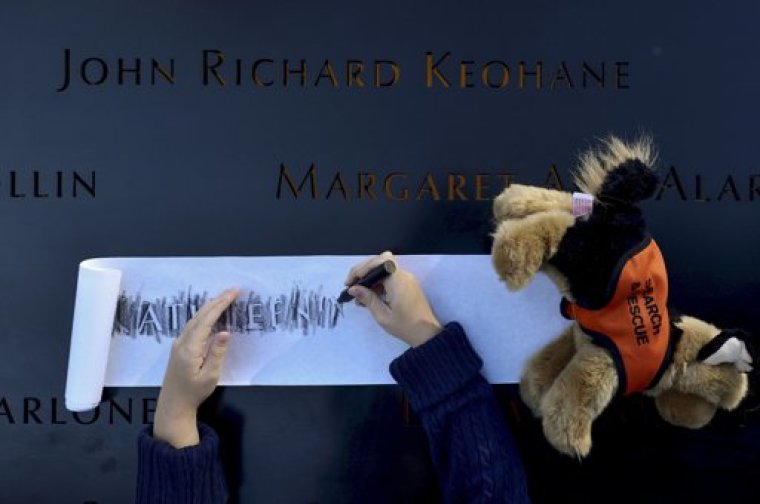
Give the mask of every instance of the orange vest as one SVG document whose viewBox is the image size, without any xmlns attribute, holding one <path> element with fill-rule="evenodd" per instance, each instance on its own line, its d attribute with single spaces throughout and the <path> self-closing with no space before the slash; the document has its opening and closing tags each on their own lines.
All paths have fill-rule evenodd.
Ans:
<svg viewBox="0 0 760 504">
<path fill-rule="evenodd" d="M 615 362 L 620 380 L 619 390 L 626 394 L 643 391 L 654 385 L 669 361 L 671 352 L 670 323 L 667 307 L 668 287 L 667 273 L 662 255 L 654 240 L 649 238 L 638 251 L 634 251 L 620 269 L 614 293 L 608 303 L 600 309 L 590 310 L 563 299 L 561 311 L 565 317 L 576 320 L 586 333 L 590 335 L 595 343 L 609 350 Z"/>
</svg>

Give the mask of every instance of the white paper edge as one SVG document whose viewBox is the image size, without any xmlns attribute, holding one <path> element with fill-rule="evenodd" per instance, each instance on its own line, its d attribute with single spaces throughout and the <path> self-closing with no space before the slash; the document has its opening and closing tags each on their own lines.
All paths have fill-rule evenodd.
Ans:
<svg viewBox="0 0 760 504">
<path fill-rule="evenodd" d="M 104 385 L 114 319 L 121 283 L 122 273 L 117 269 L 107 267 L 107 261 L 91 259 L 80 263 L 79 268 L 65 394 L 66 409 L 76 412 L 87 411 L 97 407 L 100 402 Z"/>
</svg>

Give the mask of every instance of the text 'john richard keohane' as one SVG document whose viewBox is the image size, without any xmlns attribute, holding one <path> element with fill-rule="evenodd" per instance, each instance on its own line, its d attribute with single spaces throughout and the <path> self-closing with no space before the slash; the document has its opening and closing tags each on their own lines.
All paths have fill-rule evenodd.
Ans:
<svg viewBox="0 0 760 504">
<path fill-rule="evenodd" d="M 307 59 L 295 57 L 246 57 L 230 54 L 218 49 L 202 49 L 196 62 L 180 65 L 175 57 L 89 54 L 65 48 L 62 55 L 62 73 L 56 90 L 63 93 L 73 88 L 110 86 L 121 87 L 170 87 L 193 81 L 207 87 L 245 87 L 253 89 L 287 88 L 384 89 L 396 87 L 406 82 L 432 89 L 539 90 L 550 91 L 571 90 L 624 90 L 630 88 L 630 62 L 616 60 L 508 59 L 491 54 L 481 58 L 453 54 L 452 51 L 421 52 L 417 63 L 405 63 L 403 70 L 400 60 L 392 58 Z"/>
</svg>

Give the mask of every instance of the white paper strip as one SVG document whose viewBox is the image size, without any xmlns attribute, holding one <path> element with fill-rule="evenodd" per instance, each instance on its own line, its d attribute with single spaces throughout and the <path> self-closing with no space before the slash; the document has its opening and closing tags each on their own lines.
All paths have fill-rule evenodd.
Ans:
<svg viewBox="0 0 760 504">
<path fill-rule="evenodd" d="M 385 334 L 374 322 L 367 311 L 350 303 L 338 308 L 335 302 L 349 268 L 365 256 L 311 256 L 303 257 L 117 258 L 87 260 L 80 264 L 66 392 L 66 407 L 77 412 L 97 406 L 104 386 L 160 386 L 174 337 L 202 302 L 231 286 L 244 289 L 226 320 L 233 334 L 220 384 L 229 385 L 328 385 L 393 383 L 387 365 L 407 348 L 405 344 Z M 558 313 L 560 297 L 555 286 L 541 274 L 527 290 L 510 294 L 496 276 L 488 255 L 420 255 L 398 257 L 398 263 L 416 275 L 441 321 L 460 321 L 485 364 L 484 373 L 492 383 L 517 382 L 523 363 L 536 350 L 559 333 L 567 324 Z"/>
</svg>

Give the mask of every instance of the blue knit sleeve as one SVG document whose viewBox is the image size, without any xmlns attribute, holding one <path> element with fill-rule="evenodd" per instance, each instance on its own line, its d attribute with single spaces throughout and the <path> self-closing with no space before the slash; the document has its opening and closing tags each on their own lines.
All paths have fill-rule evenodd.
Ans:
<svg viewBox="0 0 760 504">
<path fill-rule="evenodd" d="M 165 442 L 157 440 L 152 436 L 152 426 L 142 430 L 138 439 L 138 474 L 136 503 L 141 504 L 155 503 L 166 504 L 214 504 L 227 502 L 228 496 L 227 487 L 218 451 L 219 439 L 215 432 L 203 423 L 199 423 L 200 442 L 198 445 L 177 449 Z"/>
<path fill-rule="evenodd" d="M 421 419 L 429 441 L 433 460 L 440 480 L 445 502 L 492 503 L 529 503 L 523 466 L 509 427 L 498 406 L 492 389 L 480 373 L 482 361 L 471 346 L 461 326 L 457 323 L 449 323 L 440 334 L 419 347 L 410 349 L 391 363 L 390 370 L 394 378 L 409 395 L 410 403 Z"/>
</svg>

